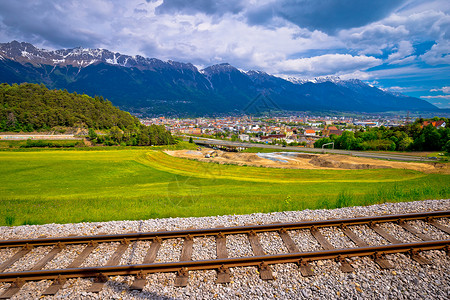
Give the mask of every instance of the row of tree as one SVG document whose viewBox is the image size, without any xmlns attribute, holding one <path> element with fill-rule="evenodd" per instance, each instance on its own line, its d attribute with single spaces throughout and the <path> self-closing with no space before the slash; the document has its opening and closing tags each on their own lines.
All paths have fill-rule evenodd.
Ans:
<svg viewBox="0 0 450 300">
<path fill-rule="evenodd" d="M 122 129 L 117 126 L 112 127 L 105 135 L 97 134 L 94 129 L 90 128 L 89 131 L 89 139 L 93 144 L 116 145 L 130 146 L 163 145 L 167 145 L 176 143 L 176 141 L 169 131 L 167 131 L 163 125 L 154 125 L 146 126 L 141 124 L 138 126 L 130 126 L 124 129 Z"/>
<path fill-rule="evenodd" d="M 423 123 L 428 120 L 418 119 L 413 123 L 404 126 L 387 128 L 382 126 L 380 127 L 366 129 L 361 129 L 355 132 L 351 131 L 344 131 L 341 136 L 332 135 L 328 137 L 321 138 L 314 143 L 314 148 L 320 148 L 325 144 L 334 142 L 334 147 L 338 149 L 353 150 L 375 150 L 420 151 L 445 151 L 450 152 L 450 131 L 449 120 L 445 118 L 435 119 L 446 122 L 446 127 L 441 128 L 437 128 L 431 124 Z"/>
<path fill-rule="evenodd" d="M 26 132 L 46 130 L 51 130 L 57 127 L 74 127 L 89 128 L 89 137 L 94 144 L 100 144 L 113 145 L 117 144 L 128 145 L 162 145 L 175 143 L 175 138 L 162 126 L 144 126 L 138 119 L 127 112 L 123 111 L 116 107 L 109 101 L 100 96 L 92 97 L 75 93 L 70 93 L 65 90 L 49 90 L 44 85 L 26 83 L 19 85 L 15 84 L 10 85 L 3 83 L 0 87 L 0 132 Z M 96 130 L 103 133 L 97 135 Z"/>
</svg>

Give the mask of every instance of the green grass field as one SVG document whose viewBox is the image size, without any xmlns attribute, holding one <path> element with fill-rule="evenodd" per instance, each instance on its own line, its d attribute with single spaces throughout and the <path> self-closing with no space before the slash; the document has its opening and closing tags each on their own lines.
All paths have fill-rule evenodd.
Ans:
<svg viewBox="0 0 450 300">
<path fill-rule="evenodd" d="M 408 170 L 386 169 L 360 170 L 299 170 L 277 169 L 206 163 L 172 157 L 154 148 L 116 148 L 91 149 L 20 151 L 0 151 L 0 225 L 10 225 L 120 220 L 129 220 L 168 217 L 204 216 L 321 208 L 330 208 L 354 205 L 365 205 L 385 202 L 443 198 L 450 196 L 450 175 L 427 174 Z"/>
</svg>

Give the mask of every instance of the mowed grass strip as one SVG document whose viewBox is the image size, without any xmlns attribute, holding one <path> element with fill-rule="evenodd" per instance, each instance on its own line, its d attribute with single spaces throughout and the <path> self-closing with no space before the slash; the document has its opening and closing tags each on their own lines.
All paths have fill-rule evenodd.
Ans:
<svg viewBox="0 0 450 300">
<path fill-rule="evenodd" d="M 164 217 L 179 217 L 253 213 L 312 208 L 329 208 L 360 204 L 364 205 L 388 201 L 403 201 L 450 197 L 449 175 L 427 174 L 408 170 L 386 169 L 360 170 L 299 170 L 277 169 L 207 163 L 172 157 L 162 152 L 141 148 L 137 149 L 94 150 L 86 151 L 80 150 L 68 151 L 59 150 L 16 152 L 0 151 L 0 225 L 9 225 L 121 220 L 133 220 Z"/>
</svg>

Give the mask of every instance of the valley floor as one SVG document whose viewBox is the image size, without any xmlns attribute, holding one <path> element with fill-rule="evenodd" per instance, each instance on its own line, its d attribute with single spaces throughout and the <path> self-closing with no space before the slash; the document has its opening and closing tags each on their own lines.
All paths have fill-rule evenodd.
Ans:
<svg viewBox="0 0 450 300">
<path fill-rule="evenodd" d="M 160 150 L 180 150 L 179 146 L 162 147 L 119 148 L 113 147 L 64 150 L 41 149 L 22 151 L 0 151 L 0 225 L 9 225 L 106 221 L 127 219 L 132 220 L 171 217 L 193 217 L 234 214 L 341 207 L 355 205 L 368 205 L 377 203 L 450 198 L 450 175 L 423 172 L 414 170 L 392 168 L 360 169 L 284 169 L 209 163 L 171 156 Z"/>
</svg>

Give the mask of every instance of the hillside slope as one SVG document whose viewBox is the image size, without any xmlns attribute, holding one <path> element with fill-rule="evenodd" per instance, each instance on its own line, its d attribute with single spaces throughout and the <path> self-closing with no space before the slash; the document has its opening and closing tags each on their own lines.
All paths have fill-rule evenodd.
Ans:
<svg viewBox="0 0 450 300">
<path fill-rule="evenodd" d="M 100 97 L 93 98 L 83 94 L 71 93 L 61 90 L 49 90 L 43 85 L 25 83 L 20 85 L 14 84 L 11 86 L 7 84 L 0 84 L 0 131 L 30 131 L 44 129 L 49 129 L 58 126 L 72 127 L 76 126 L 80 126 L 92 128 L 105 129 L 115 126 L 122 128 L 139 125 L 139 120 L 129 114 L 112 105 L 112 103 Z"/>
</svg>

